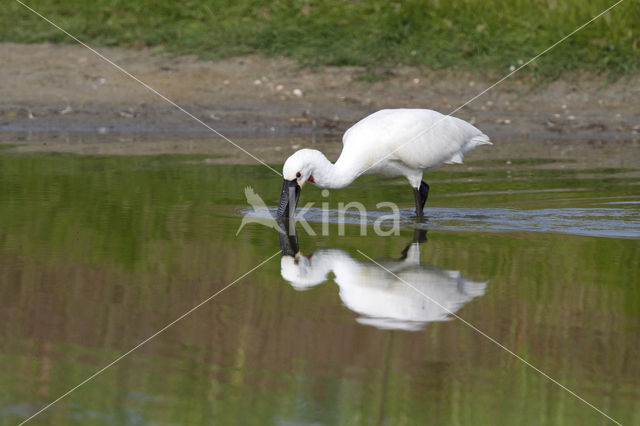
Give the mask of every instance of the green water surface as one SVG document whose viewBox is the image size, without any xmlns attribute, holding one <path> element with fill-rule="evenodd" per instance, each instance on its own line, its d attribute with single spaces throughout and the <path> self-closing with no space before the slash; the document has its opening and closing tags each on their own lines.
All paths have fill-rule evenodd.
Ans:
<svg viewBox="0 0 640 426">
<path fill-rule="evenodd" d="M 278 234 L 273 229 L 250 223 L 236 236 L 246 204 L 244 189 L 249 184 L 270 205 L 277 204 L 281 181 L 263 166 L 206 165 L 199 156 L 90 157 L 56 154 L 16 155 L 4 152 L 0 158 L 0 424 L 16 425 L 268 258 L 276 256 L 32 420 L 32 424 L 55 425 L 193 424 L 294 425 L 444 425 L 569 425 L 612 424 L 610 420 L 458 319 L 422 324 L 417 331 L 382 329 L 356 321 L 362 316 L 344 304 L 332 271 L 324 283 L 300 292 L 281 276 Z M 420 263 L 439 270 L 458 271 L 467 278 L 487 284 L 484 293 L 467 302 L 455 313 L 622 424 L 640 424 L 640 245 L 632 233 L 624 238 L 584 236 L 571 232 L 448 230 L 435 227 L 420 246 Z M 489 163 L 472 172 L 462 169 L 433 173 L 428 207 L 457 209 L 478 208 L 540 209 L 613 207 L 626 214 L 625 229 L 637 229 L 639 179 L 624 170 L 556 170 L 519 166 L 506 171 Z M 300 251 L 307 256 L 319 249 L 338 248 L 360 262 L 368 262 L 357 250 L 373 258 L 400 259 L 414 232 L 404 226 L 399 236 L 360 236 L 358 226 L 348 226 L 342 237 L 333 223 L 323 236 L 320 223 L 311 223 L 318 236 L 299 235 Z M 409 208 L 413 201 L 411 191 L 403 181 L 364 178 L 324 199 L 317 188 L 304 186 L 301 202 L 361 201 L 368 207 L 389 199 Z"/>
</svg>

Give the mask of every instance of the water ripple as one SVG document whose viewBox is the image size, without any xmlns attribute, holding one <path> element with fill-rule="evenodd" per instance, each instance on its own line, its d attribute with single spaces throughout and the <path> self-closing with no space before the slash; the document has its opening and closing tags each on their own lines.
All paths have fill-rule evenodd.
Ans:
<svg viewBox="0 0 640 426">
<path fill-rule="evenodd" d="M 550 232 L 589 236 L 615 238 L 640 238 L 640 209 L 631 206 L 626 208 L 554 208 L 527 210 L 500 208 L 430 208 L 425 212 L 427 216 L 424 226 L 429 229 L 436 230 L 499 232 L 511 231 Z M 323 210 L 319 208 L 310 208 L 304 212 L 303 218 L 309 222 L 317 223 L 326 220 L 332 224 L 343 223 L 355 225 L 362 223 L 359 212 L 352 210 L 341 212 L 335 209 Z M 363 218 L 369 226 L 384 217 L 389 215 L 391 211 L 368 211 Z M 258 212 L 248 208 L 239 212 L 245 216 L 264 218 L 275 214 L 275 207 Z M 402 227 L 414 227 L 413 211 L 409 209 L 401 209 L 400 223 Z M 302 219 L 298 214 L 296 219 Z"/>
</svg>

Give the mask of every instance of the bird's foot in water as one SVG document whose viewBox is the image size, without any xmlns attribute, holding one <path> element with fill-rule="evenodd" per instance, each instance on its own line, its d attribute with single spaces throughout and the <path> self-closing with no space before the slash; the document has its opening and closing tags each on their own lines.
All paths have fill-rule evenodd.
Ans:
<svg viewBox="0 0 640 426">
<path fill-rule="evenodd" d="M 424 206 L 428 198 L 429 190 L 429 186 L 426 182 L 422 181 L 419 188 L 413 188 L 414 194 L 415 206 L 416 214 L 417 218 L 424 218 Z"/>
<path fill-rule="evenodd" d="M 427 225 L 429 221 L 429 217 L 427 216 L 412 216 L 413 223 L 416 228 L 422 229 L 426 229 L 426 225 Z"/>
</svg>

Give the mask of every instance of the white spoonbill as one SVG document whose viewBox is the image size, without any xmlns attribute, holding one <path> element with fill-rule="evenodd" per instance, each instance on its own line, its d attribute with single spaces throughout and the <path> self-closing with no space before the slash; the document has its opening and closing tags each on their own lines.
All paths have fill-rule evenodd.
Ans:
<svg viewBox="0 0 640 426">
<path fill-rule="evenodd" d="M 427 109 L 384 109 L 369 115 L 348 129 L 343 136 L 343 150 L 334 165 L 319 150 L 301 149 L 289 157 L 284 164 L 282 192 L 277 214 L 279 218 L 293 216 L 299 197 L 301 187 L 308 181 L 322 188 L 341 188 L 347 186 L 362 174 L 373 174 L 386 177 L 405 176 L 413 188 L 417 216 L 421 218 L 430 187 L 422 179 L 424 171 L 433 169 L 443 164 L 461 163 L 465 153 L 480 145 L 491 144 L 489 137 L 468 122 Z"/>
</svg>

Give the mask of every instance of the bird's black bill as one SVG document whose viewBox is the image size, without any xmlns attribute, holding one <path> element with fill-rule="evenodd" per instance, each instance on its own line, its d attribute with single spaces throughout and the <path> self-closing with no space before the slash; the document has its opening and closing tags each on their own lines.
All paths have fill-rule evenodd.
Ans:
<svg viewBox="0 0 640 426">
<path fill-rule="evenodd" d="M 279 232 L 279 243 L 282 255 L 295 257 L 299 250 L 299 246 L 295 226 L 293 219 L 285 218 L 281 218 L 277 220 L 277 222 L 282 232 Z"/>
<path fill-rule="evenodd" d="M 277 218 L 292 217 L 296 209 L 301 189 L 296 180 L 288 181 L 289 180 L 284 180 L 279 204 L 277 212 Z"/>
</svg>

